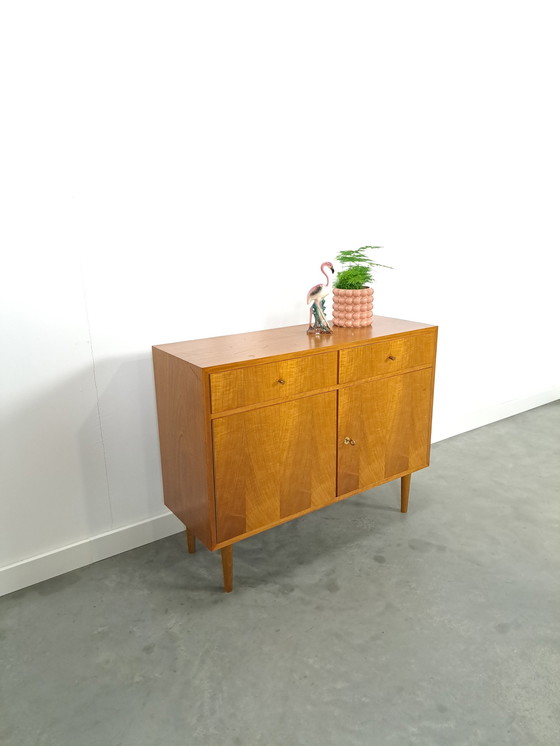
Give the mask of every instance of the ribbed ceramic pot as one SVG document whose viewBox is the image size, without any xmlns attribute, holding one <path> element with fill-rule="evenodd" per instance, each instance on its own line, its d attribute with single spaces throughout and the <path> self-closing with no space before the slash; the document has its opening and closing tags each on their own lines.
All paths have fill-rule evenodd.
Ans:
<svg viewBox="0 0 560 746">
<path fill-rule="evenodd" d="M 365 288 L 354 290 L 333 288 L 333 322 L 335 326 L 342 327 L 362 327 L 371 325 L 373 320 L 373 288 Z"/>
</svg>

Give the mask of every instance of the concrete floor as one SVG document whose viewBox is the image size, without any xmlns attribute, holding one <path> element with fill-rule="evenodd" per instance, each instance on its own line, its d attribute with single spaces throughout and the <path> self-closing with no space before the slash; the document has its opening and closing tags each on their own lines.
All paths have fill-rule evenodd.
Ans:
<svg viewBox="0 0 560 746">
<path fill-rule="evenodd" d="M 220 557 L 201 548 L 194 557 L 186 555 L 180 534 L 0 599 L 0 745 L 7 746 L 344 746 L 462 745 L 558 746 L 560 742 L 560 408 L 560 401 L 434 445 L 431 468 L 413 475 L 409 515 L 398 513 L 399 482 L 383 486 L 243 542 L 235 547 L 235 591 L 222 594 Z"/>
</svg>

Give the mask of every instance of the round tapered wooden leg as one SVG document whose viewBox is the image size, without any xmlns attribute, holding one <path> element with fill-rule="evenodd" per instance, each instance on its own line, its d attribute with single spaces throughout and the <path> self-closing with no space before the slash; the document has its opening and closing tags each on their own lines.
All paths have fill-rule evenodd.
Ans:
<svg viewBox="0 0 560 746">
<path fill-rule="evenodd" d="M 186 536 L 187 548 L 189 553 L 194 553 L 196 550 L 196 539 L 194 534 L 188 527 L 186 530 Z"/>
<path fill-rule="evenodd" d="M 231 592 L 233 588 L 233 546 L 231 545 L 221 549 L 221 554 L 223 571 L 224 585 L 224 592 Z"/>
<path fill-rule="evenodd" d="M 401 478 L 401 512 L 406 513 L 408 509 L 409 492 L 410 488 L 411 478 L 411 474 L 407 474 Z"/>
</svg>

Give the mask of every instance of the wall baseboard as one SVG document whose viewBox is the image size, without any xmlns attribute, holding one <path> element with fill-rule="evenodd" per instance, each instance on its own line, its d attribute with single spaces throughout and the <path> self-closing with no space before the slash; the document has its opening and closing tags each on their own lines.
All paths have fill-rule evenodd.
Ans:
<svg viewBox="0 0 560 746">
<path fill-rule="evenodd" d="M 432 434 L 432 443 L 447 439 L 538 407 L 560 399 L 560 386 L 524 397 L 503 402 L 478 410 L 471 411 L 460 414 L 453 413 L 453 424 L 443 423 L 434 427 Z"/>
<path fill-rule="evenodd" d="M 0 569 L 0 596 L 13 592 L 71 571 L 177 533 L 184 529 L 183 524 L 169 512 L 159 516 L 96 536 L 8 566 Z M 432 442 L 443 440 L 560 399 L 560 387 L 530 396 L 502 403 L 466 414 L 452 427 L 442 426 L 434 429 Z"/>
<path fill-rule="evenodd" d="M 107 532 L 73 544 L 0 568 L 0 596 L 13 592 L 93 563 L 166 537 L 184 530 L 184 526 L 171 512 L 128 526 Z"/>
</svg>

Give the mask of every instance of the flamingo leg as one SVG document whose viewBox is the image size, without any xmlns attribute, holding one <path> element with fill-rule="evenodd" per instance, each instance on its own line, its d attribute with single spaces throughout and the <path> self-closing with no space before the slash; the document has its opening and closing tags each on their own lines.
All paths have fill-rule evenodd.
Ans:
<svg viewBox="0 0 560 746">
<path fill-rule="evenodd" d="M 320 327 L 323 332 L 328 333 L 332 331 L 324 312 L 321 303 L 316 303 L 317 314 L 319 322 Z"/>
<path fill-rule="evenodd" d="M 326 318 L 320 301 L 313 301 L 310 312 L 310 325 L 308 329 L 308 333 L 332 333 L 332 330 Z M 313 318 L 313 322 L 311 322 L 312 316 Z"/>
</svg>

